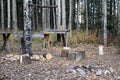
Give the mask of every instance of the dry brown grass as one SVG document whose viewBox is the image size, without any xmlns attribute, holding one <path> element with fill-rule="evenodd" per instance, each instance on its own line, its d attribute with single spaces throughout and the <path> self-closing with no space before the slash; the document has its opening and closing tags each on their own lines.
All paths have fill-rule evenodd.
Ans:
<svg viewBox="0 0 120 80">
<path fill-rule="evenodd" d="M 89 31 L 88 34 L 88 36 L 85 31 L 81 30 L 80 32 L 73 31 L 72 37 L 71 37 L 69 41 L 69 45 L 72 45 L 70 46 L 82 43 L 93 44 L 103 44 L 104 43 L 103 40 L 104 42 L 103 36 L 97 37 L 96 34 L 97 36 L 97 32 L 98 30 L 93 31 Z M 120 41 L 120 37 L 119 36 L 115 36 L 111 34 L 108 34 L 108 45 L 113 45 L 111 46 L 115 45 L 113 46 L 119 46 Z"/>
</svg>

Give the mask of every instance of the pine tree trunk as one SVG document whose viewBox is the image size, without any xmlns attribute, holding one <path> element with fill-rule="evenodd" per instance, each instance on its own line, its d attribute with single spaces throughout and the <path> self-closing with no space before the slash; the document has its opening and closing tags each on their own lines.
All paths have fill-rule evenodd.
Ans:
<svg viewBox="0 0 120 80">
<path fill-rule="evenodd" d="M 107 45 L 107 0 L 103 0 L 103 10 L 102 8 L 103 12 L 103 18 L 104 26 L 103 24 L 104 28 L 104 45 Z"/>
<path fill-rule="evenodd" d="M 81 30 L 80 29 L 79 19 L 80 11 L 80 0 L 77 0 L 77 31 Z"/>
<path fill-rule="evenodd" d="M 72 31 L 73 19 L 73 0 L 70 0 L 69 5 L 69 25 L 70 33 L 70 37 L 72 37 Z"/>
<path fill-rule="evenodd" d="M 14 31 L 15 34 L 17 31 L 17 13 L 16 9 L 17 11 L 16 6 L 16 0 L 12 0 L 12 20 Z"/>
<path fill-rule="evenodd" d="M 52 9 L 53 13 L 52 11 L 53 15 L 53 28 L 56 29 L 56 18 L 55 13 L 55 9 L 54 8 Z M 52 5 L 56 5 L 54 3 L 56 2 L 53 0 L 52 3 Z"/>
<path fill-rule="evenodd" d="M 62 0 L 62 26 L 63 28 L 61 29 L 66 29 L 66 5 L 65 7 L 66 3 L 65 5 L 65 0 Z"/>
<path fill-rule="evenodd" d="M 57 3 L 58 7 L 56 11 L 57 19 L 57 29 L 60 29 L 61 21 L 61 0 L 56 0 L 56 5 Z"/>
<path fill-rule="evenodd" d="M 4 30 L 4 4 L 3 0 L 1 0 L 1 22 L 2 30 Z"/>
<path fill-rule="evenodd" d="M 86 10 L 86 35 L 88 38 L 88 6 L 87 5 L 88 1 L 86 0 L 85 0 Z"/>
<path fill-rule="evenodd" d="M 46 22 L 47 29 L 50 29 L 50 8 L 47 8 L 46 11 L 46 21 L 47 23 Z M 49 6 L 50 6 L 50 0 L 46 0 L 46 5 Z"/>
<path fill-rule="evenodd" d="M 36 9 L 35 13 L 36 11 L 35 18 L 35 22 L 36 20 L 35 24 L 35 28 L 36 26 L 35 30 L 40 31 L 38 27 L 38 26 L 41 27 L 37 24 L 40 23 L 38 21 L 39 15 L 39 11 L 37 7 L 36 8 Z M 39 4 L 39 0 L 36 0 L 36 4 L 40 5 Z"/>
<path fill-rule="evenodd" d="M 11 12 L 10 7 L 10 0 L 7 0 L 7 7 L 8 13 L 7 11 L 8 15 L 8 19 L 7 30 L 10 30 L 11 23 L 10 25 L 11 21 L 10 23 L 11 18 L 10 15 L 11 17 L 10 10 Z"/>
<path fill-rule="evenodd" d="M 117 4 L 118 2 L 117 7 L 118 5 L 118 14 L 117 12 L 118 16 L 118 35 L 120 35 L 120 1 L 118 0 Z"/>
<path fill-rule="evenodd" d="M 31 30 L 32 23 L 32 19 L 31 21 L 32 17 L 32 11 L 33 13 L 32 8 L 33 7 L 28 6 L 28 3 L 32 3 L 32 0 L 24 0 L 24 25 L 23 38 L 23 47 L 26 49 L 23 50 L 23 54 L 27 54 L 31 56 L 32 56 L 32 28 Z"/>
<path fill-rule="evenodd" d="M 44 8 L 42 8 L 42 28 L 45 29 L 46 29 L 46 9 Z M 46 0 L 42 0 L 42 5 L 45 6 L 46 4 Z"/>
</svg>

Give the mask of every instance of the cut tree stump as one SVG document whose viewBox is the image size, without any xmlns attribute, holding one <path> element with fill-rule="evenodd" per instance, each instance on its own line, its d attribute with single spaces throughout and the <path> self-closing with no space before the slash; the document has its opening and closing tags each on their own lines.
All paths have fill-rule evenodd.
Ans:
<svg viewBox="0 0 120 80">
<path fill-rule="evenodd" d="M 40 56 L 38 55 L 34 55 L 30 58 L 33 60 L 38 61 L 40 60 Z"/>
<path fill-rule="evenodd" d="M 79 61 L 85 59 L 85 51 L 77 51 L 73 52 L 69 54 L 68 55 L 68 59 L 71 60 L 75 60 Z"/>
<path fill-rule="evenodd" d="M 20 58 L 20 63 L 21 63 L 25 65 L 31 64 L 31 56 L 28 54 L 23 54 L 25 55 L 21 55 Z"/>
<path fill-rule="evenodd" d="M 49 60 L 52 59 L 52 54 L 48 53 L 44 53 L 46 54 L 43 54 L 43 57 Z"/>
<path fill-rule="evenodd" d="M 44 60 L 44 59 L 43 55 L 34 55 L 30 58 L 35 61 L 39 61 Z"/>
<path fill-rule="evenodd" d="M 69 47 L 64 47 L 62 51 L 61 52 L 61 57 L 68 57 L 69 51 Z"/>
</svg>

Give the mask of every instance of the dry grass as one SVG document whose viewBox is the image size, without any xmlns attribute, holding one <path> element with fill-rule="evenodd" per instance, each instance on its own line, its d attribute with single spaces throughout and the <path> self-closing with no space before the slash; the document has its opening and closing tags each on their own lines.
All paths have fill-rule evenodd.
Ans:
<svg viewBox="0 0 120 80">
<path fill-rule="evenodd" d="M 93 44 L 103 44 L 104 43 L 103 40 L 104 42 L 103 36 L 97 37 L 98 31 L 98 30 L 93 31 L 89 31 L 88 34 L 88 36 L 85 31 L 81 30 L 80 32 L 73 31 L 72 36 L 69 41 L 69 45 L 72 45 L 70 46 L 75 45 L 82 43 Z M 112 46 L 110 45 L 114 46 L 112 45 L 116 46 L 119 46 L 120 41 L 120 37 L 118 36 L 113 36 L 112 34 L 108 34 L 108 45 Z"/>
<path fill-rule="evenodd" d="M 98 32 L 98 30 L 92 31 L 90 31 L 88 32 L 88 36 L 87 36 L 85 31 L 82 30 L 78 32 L 75 30 L 73 30 L 72 35 L 72 36 L 69 40 L 69 44 L 70 46 L 74 46 L 80 44 L 80 43 L 93 44 L 102 44 L 103 42 L 103 36 L 99 37 L 96 36 Z M 118 36 L 113 36 L 112 34 L 108 34 L 108 45 L 112 46 L 110 45 L 115 46 L 120 46 L 120 37 Z M 15 38 L 15 34 L 12 34 L 9 39 L 9 41 L 11 45 L 12 46 L 13 45 L 17 45 L 15 46 L 19 45 L 20 46 L 21 45 L 21 41 L 20 38 Z M 43 39 L 35 39 L 31 40 L 33 41 L 33 46 L 38 45 L 40 46 L 38 47 L 43 47 Z M 56 35 L 50 35 L 50 42 L 54 42 L 54 36 Z M 0 44 L 2 41 L 2 36 L 0 36 Z"/>
</svg>

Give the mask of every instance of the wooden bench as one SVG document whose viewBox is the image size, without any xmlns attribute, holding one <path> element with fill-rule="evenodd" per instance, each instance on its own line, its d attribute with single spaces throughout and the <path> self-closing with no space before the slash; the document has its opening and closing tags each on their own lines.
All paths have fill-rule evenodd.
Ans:
<svg viewBox="0 0 120 80">
<path fill-rule="evenodd" d="M 55 33 L 58 34 L 64 34 L 66 39 L 65 40 L 65 45 L 67 48 L 68 44 L 68 39 L 69 37 L 68 32 L 70 32 L 70 29 L 63 30 L 53 29 L 45 29 L 44 28 L 43 33 L 45 36 L 45 38 L 46 38 L 47 35 L 49 38 L 49 34 Z M 44 38 L 44 46 L 46 43 L 46 39 L 45 40 Z"/>
<path fill-rule="evenodd" d="M 11 32 L 0 32 L 0 35 L 4 36 L 3 37 L 3 42 L 1 50 L 7 50 L 9 53 L 9 50 L 10 52 L 9 47 L 7 43 L 9 39 Z"/>
<path fill-rule="evenodd" d="M 32 38 L 44 38 L 44 34 L 32 34 Z M 16 34 L 15 37 L 18 38 L 23 38 L 23 34 L 22 33 L 20 34 Z"/>
<path fill-rule="evenodd" d="M 24 47 L 25 44 L 24 43 L 23 34 L 22 33 L 20 34 L 16 34 L 15 37 L 17 38 L 21 38 L 21 41 L 22 53 L 24 53 L 25 45 Z M 44 34 L 32 34 L 32 38 L 44 38 Z"/>
</svg>

